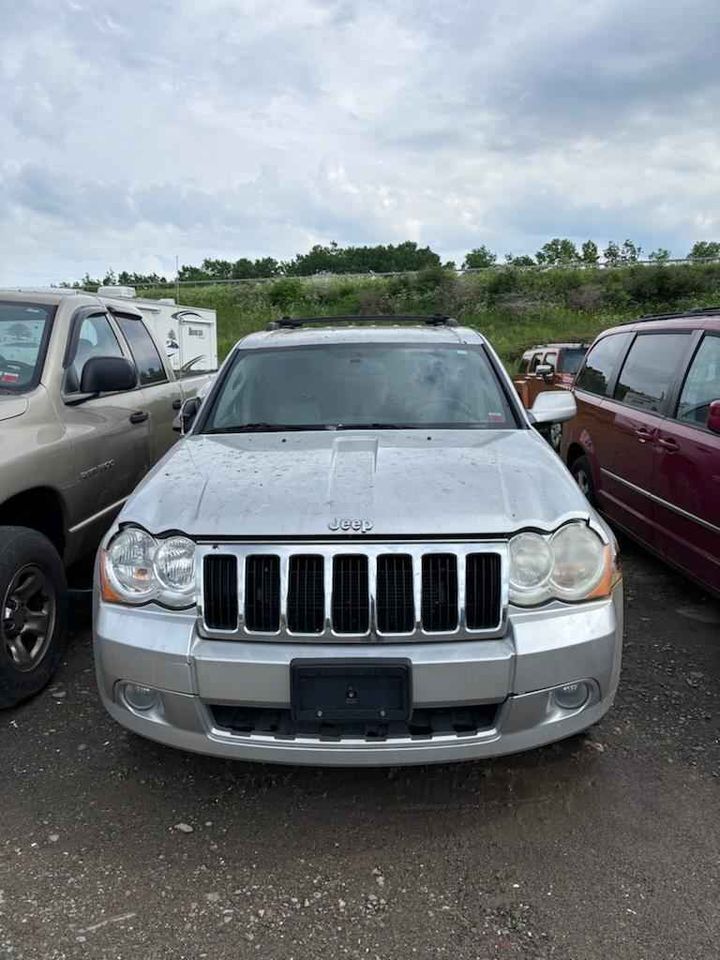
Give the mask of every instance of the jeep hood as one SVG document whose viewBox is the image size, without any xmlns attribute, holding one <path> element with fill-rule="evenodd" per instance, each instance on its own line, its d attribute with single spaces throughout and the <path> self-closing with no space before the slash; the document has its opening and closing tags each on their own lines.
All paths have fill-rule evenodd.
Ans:
<svg viewBox="0 0 720 960">
<path fill-rule="evenodd" d="M 421 536 L 431 537 L 505 534 L 527 526 L 550 529 L 569 516 L 589 516 L 588 504 L 552 449 L 533 430 L 492 430 L 269 433 L 216 436 L 190 436 L 178 443 L 145 479 L 123 509 L 118 521 L 136 523 L 155 534 L 173 530 L 195 537 L 221 538 L 268 537 L 314 537 L 328 539 L 357 532 L 330 529 L 343 520 L 370 521 L 370 535 Z"/>
<path fill-rule="evenodd" d="M 20 416 L 25 413 L 28 407 L 28 401 L 25 397 L 0 394 L 0 421 L 8 420 Z"/>
</svg>

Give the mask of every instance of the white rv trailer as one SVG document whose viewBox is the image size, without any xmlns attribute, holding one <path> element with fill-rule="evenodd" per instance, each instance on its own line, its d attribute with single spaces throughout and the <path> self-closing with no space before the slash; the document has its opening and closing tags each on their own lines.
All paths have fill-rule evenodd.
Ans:
<svg viewBox="0 0 720 960">
<path fill-rule="evenodd" d="M 128 286 L 101 286 L 97 292 L 99 296 L 121 302 L 131 300 L 133 307 L 140 311 L 159 342 L 164 345 L 174 371 L 190 370 L 194 372 L 213 371 L 218 368 L 217 341 L 217 324 L 216 311 L 212 309 L 179 305 L 173 298 L 151 299 L 137 297 L 135 288 Z"/>
</svg>

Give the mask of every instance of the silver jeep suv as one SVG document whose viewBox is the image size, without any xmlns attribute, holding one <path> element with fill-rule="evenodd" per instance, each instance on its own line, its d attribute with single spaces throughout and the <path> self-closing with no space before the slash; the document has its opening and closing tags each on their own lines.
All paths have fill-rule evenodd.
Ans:
<svg viewBox="0 0 720 960">
<path fill-rule="evenodd" d="M 273 762 L 339 765 L 425 763 L 485 757 L 527 749 L 577 733 L 599 720 L 612 704 L 620 671 L 623 617 L 622 586 L 614 538 L 532 424 L 569 419 L 576 409 L 570 392 L 542 393 L 527 414 L 495 353 L 482 336 L 443 317 L 283 320 L 237 343 L 204 401 L 189 400 L 181 412 L 185 436 L 138 487 L 103 542 L 97 558 L 95 648 L 100 694 L 111 716 L 137 733 L 177 747 L 227 757 Z"/>
</svg>

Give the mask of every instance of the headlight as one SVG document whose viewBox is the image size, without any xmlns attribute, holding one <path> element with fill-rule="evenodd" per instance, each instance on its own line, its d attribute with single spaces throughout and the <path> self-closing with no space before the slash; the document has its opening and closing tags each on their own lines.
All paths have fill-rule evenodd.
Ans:
<svg viewBox="0 0 720 960">
<path fill-rule="evenodd" d="M 598 536 L 587 526 L 583 524 L 572 523 L 560 528 L 553 537 L 551 543 L 554 556 L 554 565 L 551 579 L 554 595 L 559 598 L 569 600 L 579 600 L 588 596 L 599 584 L 605 569 L 606 554 L 605 546 Z"/>
<path fill-rule="evenodd" d="M 172 593 L 186 595 L 195 591 L 195 543 L 183 537 L 173 537 L 162 542 L 158 548 L 154 560 L 154 569 L 161 586 Z"/>
<path fill-rule="evenodd" d="M 178 608 L 190 606 L 194 600 L 195 588 L 195 543 L 184 537 L 173 537 L 158 541 L 149 534 L 139 528 L 126 528 L 115 537 L 100 558 L 102 598 L 108 602 L 138 604 L 154 600 L 165 605 Z"/>
<path fill-rule="evenodd" d="M 112 584 L 120 595 L 131 602 L 143 602 L 152 597 L 156 589 L 156 585 L 153 568 L 153 561 L 157 546 L 155 540 L 142 529 L 127 529 L 119 534 L 113 541 L 107 553 L 107 568 Z"/>
<path fill-rule="evenodd" d="M 582 522 L 572 522 L 563 526 L 549 538 L 536 533 L 522 533 L 512 538 L 509 544 L 510 576 L 510 601 L 521 606 L 532 606 L 554 598 L 569 601 L 577 601 L 609 594 L 613 581 L 614 564 L 612 551 L 588 525 Z"/>
<path fill-rule="evenodd" d="M 510 559 L 510 595 L 513 601 L 525 605 L 531 605 L 547 599 L 549 579 L 553 569 L 553 554 L 546 539 L 535 533 L 521 533 L 510 541 L 509 547 Z"/>
</svg>

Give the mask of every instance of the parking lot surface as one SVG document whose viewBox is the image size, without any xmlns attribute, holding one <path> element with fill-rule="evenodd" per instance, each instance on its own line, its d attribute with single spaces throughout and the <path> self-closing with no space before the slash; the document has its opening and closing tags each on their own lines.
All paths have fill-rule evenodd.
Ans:
<svg viewBox="0 0 720 960">
<path fill-rule="evenodd" d="M 586 735 L 538 751 L 494 761 L 425 768 L 357 770 L 270 767 L 216 760 L 172 751 L 125 733 L 105 715 L 96 697 L 89 629 L 77 630 L 56 684 L 31 703 L 0 716 L 0 958 L 11 958 L 274 958 L 522 958 L 669 960 L 717 960 L 720 922 L 720 605 L 633 547 L 627 550 L 625 568 L 629 599 L 624 671 L 615 709 Z"/>
</svg>

